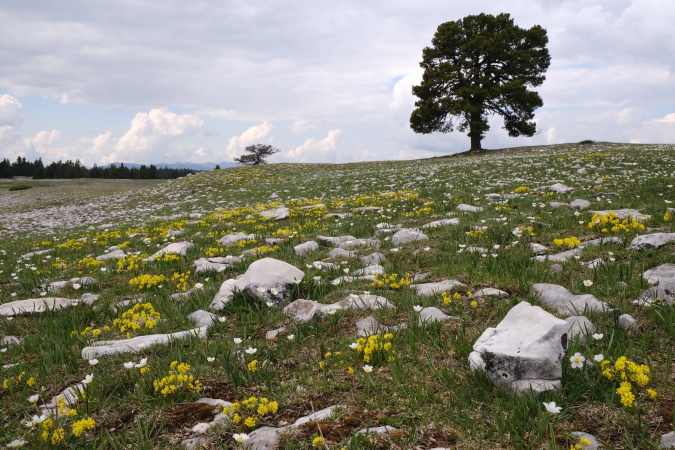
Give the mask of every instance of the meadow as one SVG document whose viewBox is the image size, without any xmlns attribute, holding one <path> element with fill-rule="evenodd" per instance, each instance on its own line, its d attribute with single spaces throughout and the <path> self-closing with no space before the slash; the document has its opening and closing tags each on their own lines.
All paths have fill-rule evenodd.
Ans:
<svg viewBox="0 0 675 450">
<path fill-rule="evenodd" d="M 646 306 L 635 301 L 649 286 L 643 271 L 675 261 L 675 243 L 639 250 L 627 248 L 636 235 L 675 230 L 675 145 L 590 143 L 518 148 L 433 159 L 345 164 L 275 164 L 222 169 L 164 182 L 62 181 L 57 186 L 44 180 L 21 192 L 0 188 L 0 305 L 24 299 L 67 298 L 75 301 L 66 308 L 0 317 L 0 338 L 16 336 L 0 345 L 0 444 L 39 448 L 161 449 L 182 447 L 189 438 L 204 448 L 244 448 L 260 427 L 285 427 L 310 414 L 336 405 L 328 416 L 284 429 L 277 447 L 284 449 L 433 449 L 588 449 L 572 432 L 590 433 L 608 449 L 659 449 L 659 439 L 675 427 L 675 304 L 660 300 Z M 534 283 L 557 284 L 576 294 L 590 294 L 612 306 L 613 312 L 585 311 L 597 332 L 570 339 L 562 365 L 562 387 L 553 393 L 513 395 L 494 385 L 484 372 L 471 370 L 467 357 L 484 329 L 496 326 L 513 307 L 524 300 L 556 314 L 530 292 Z M 208 309 L 224 282 L 245 273 L 253 261 L 268 257 L 287 262 L 305 273 L 279 307 L 239 292 L 218 311 Z M 203 336 L 192 335 L 130 353 L 84 358 L 81 351 L 95 343 L 194 329 L 188 317 L 196 310 L 212 311 L 216 318 Z M 365 292 L 386 298 L 395 307 L 371 310 L 339 309 L 301 323 L 284 315 L 283 306 L 299 298 L 330 304 Z M 377 239 L 377 248 L 358 247 L 354 255 L 330 257 L 331 244 L 300 255 L 293 246 L 317 239 L 317 235 Z M 648 377 L 634 385 L 634 401 L 627 401 L 617 380 L 603 372 L 628 359 Z M 598 226 L 592 212 L 631 208 L 650 218 L 625 222 L 627 226 Z M 423 229 L 428 239 L 394 245 L 389 230 L 420 227 L 433 221 L 453 218 L 459 223 Z M 422 298 L 413 287 L 416 283 L 456 279 L 465 285 Z M 375 252 L 382 253 L 384 273 L 345 279 L 367 266 L 361 258 Z M 545 246 L 544 256 L 575 248 L 579 255 L 564 262 L 536 261 L 532 243 Z M 424 307 L 435 307 L 460 320 L 421 324 L 417 318 Z M 356 323 L 372 315 L 382 326 L 381 331 L 358 341 Z M 194 260 L 220 257 L 232 262 L 219 270 L 197 274 Z M 195 244 L 183 255 L 170 253 L 148 261 L 157 250 L 177 241 Z M 74 396 L 56 403 L 51 417 L 39 407 L 77 384 Z M 276 221 L 260 213 L 282 204 L 289 209 L 288 217 Z M 236 232 L 254 236 L 226 246 L 219 240 Z M 586 199 L 591 206 L 580 209 L 550 203 Z M 504 290 L 508 297 L 474 295 L 483 288 Z M 618 315 L 628 313 L 637 321 L 633 328 L 622 326 Z M 602 245 L 584 246 L 583 242 L 604 237 L 620 238 Z M 122 250 L 123 258 L 96 259 L 113 250 Z M 567 192 L 553 192 L 556 182 L 574 188 Z M 457 210 L 467 204 L 478 208 L 471 213 Z M 581 365 L 570 358 L 577 353 L 585 357 Z M 194 403 L 204 397 L 224 402 Z M 375 428 L 383 433 L 356 432 Z M 550 412 L 550 401 L 561 409 Z"/>
</svg>

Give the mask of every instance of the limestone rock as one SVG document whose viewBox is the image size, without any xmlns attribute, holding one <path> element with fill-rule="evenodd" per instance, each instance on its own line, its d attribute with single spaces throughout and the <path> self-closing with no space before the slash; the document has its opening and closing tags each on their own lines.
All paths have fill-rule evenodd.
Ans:
<svg viewBox="0 0 675 450">
<path fill-rule="evenodd" d="M 552 208 L 557 208 L 566 206 L 570 206 L 570 204 L 564 202 L 552 201 L 550 203 L 549 201 L 549 206 L 554 207 Z"/>
<path fill-rule="evenodd" d="M 571 316 L 565 319 L 568 325 L 567 331 L 568 339 L 571 340 L 577 337 L 582 338 L 589 334 L 595 333 L 596 329 L 589 319 L 584 316 Z"/>
<path fill-rule="evenodd" d="M 455 287 L 466 288 L 466 285 L 456 280 L 443 280 L 445 281 L 438 282 L 426 283 L 411 285 L 409 286 L 416 291 L 418 295 L 426 297 L 435 295 L 440 294 L 445 291 L 449 291 L 455 288 Z"/>
<path fill-rule="evenodd" d="M 456 317 L 447 315 L 439 309 L 435 307 L 427 307 L 422 309 L 419 313 L 419 317 L 418 322 L 419 326 L 426 324 L 437 322 L 456 321 L 461 322 L 463 319 Z"/>
<path fill-rule="evenodd" d="M 633 331 L 638 329 L 639 327 L 635 319 L 631 315 L 627 314 L 621 314 L 618 319 L 619 325 L 623 327 L 625 329 L 630 331 L 633 330 Z"/>
<path fill-rule="evenodd" d="M 574 431 L 569 434 L 577 438 L 577 444 L 582 439 L 587 439 L 590 443 L 590 445 L 581 445 L 579 446 L 585 450 L 597 450 L 601 447 L 596 437 L 591 434 L 583 432 L 578 431 Z"/>
<path fill-rule="evenodd" d="M 644 271 L 643 278 L 648 282 L 652 284 L 659 283 L 666 280 L 671 279 L 675 279 L 675 264 L 666 263 L 659 266 L 655 268 Z"/>
<path fill-rule="evenodd" d="M 415 241 L 424 240 L 428 240 L 428 237 L 422 232 L 418 230 L 413 229 L 409 229 L 403 228 L 392 236 L 392 240 L 391 241 L 393 245 L 400 245 Z"/>
<path fill-rule="evenodd" d="M 103 356 L 127 353 L 136 353 L 141 351 L 150 346 L 161 344 L 165 345 L 173 341 L 197 336 L 201 339 L 206 339 L 207 327 L 201 327 L 193 329 L 175 333 L 138 336 L 133 338 L 111 341 L 103 341 L 95 342 L 90 346 L 83 348 L 81 353 L 84 360 L 94 359 Z"/>
<path fill-rule="evenodd" d="M 571 202 L 570 201 L 570 206 L 575 209 L 585 209 L 589 207 L 590 207 L 591 203 L 590 201 L 582 199 L 576 199 Z"/>
<path fill-rule="evenodd" d="M 233 266 L 229 264 L 221 262 L 224 258 L 201 258 L 194 261 L 193 265 L 195 268 L 195 273 L 202 274 L 213 272 L 221 272 Z"/>
<path fill-rule="evenodd" d="M 632 218 L 640 220 L 647 220 L 651 218 L 649 215 L 643 214 L 638 211 L 634 209 L 620 209 L 616 210 L 608 210 L 594 211 L 590 211 L 591 214 L 595 214 L 606 215 L 611 212 L 616 214 L 617 218 L 623 220 L 628 218 Z"/>
<path fill-rule="evenodd" d="M 266 332 L 266 339 L 269 340 L 273 340 L 277 338 L 281 333 L 285 333 L 287 329 L 284 326 L 277 328 Z"/>
<path fill-rule="evenodd" d="M 561 183 L 556 183 L 548 187 L 548 190 L 558 193 L 564 193 L 574 191 L 574 188 L 569 187 Z"/>
<path fill-rule="evenodd" d="M 110 252 L 96 257 L 96 260 L 103 261 L 111 259 L 117 259 L 124 258 L 125 254 L 124 250 L 120 249 L 117 249 Z"/>
<path fill-rule="evenodd" d="M 340 244 L 338 248 L 345 250 L 351 250 L 355 248 L 365 247 L 370 248 L 378 248 L 381 246 L 381 242 L 377 239 L 373 238 L 367 239 L 358 239 L 345 241 Z"/>
<path fill-rule="evenodd" d="M 642 292 L 639 298 L 639 303 L 645 305 L 650 305 L 656 301 L 663 301 L 669 304 L 673 304 L 675 301 L 675 278 L 671 278 L 669 279 L 662 279 L 657 286 L 652 287 Z"/>
<path fill-rule="evenodd" d="M 324 272 L 331 270 L 336 270 L 340 268 L 340 266 L 339 265 L 328 262 L 320 261 L 314 261 L 312 264 L 313 267 Z"/>
<path fill-rule="evenodd" d="M 315 237 L 322 245 L 338 247 L 342 243 L 348 241 L 353 241 L 357 239 L 356 237 L 349 235 L 345 236 L 333 237 L 319 235 Z"/>
<path fill-rule="evenodd" d="M 222 237 L 219 241 L 221 246 L 229 246 L 234 244 L 240 241 L 247 240 L 252 240 L 256 239 L 255 234 L 246 234 L 241 232 L 234 234 L 229 234 Z"/>
<path fill-rule="evenodd" d="M 468 213 L 478 212 L 482 210 L 482 208 L 466 204 L 458 204 L 457 206 L 457 210 L 461 212 L 470 212 Z"/>
<path fill-rule="evenodd" d="M 288 299 L 290 292 L 295 284 L 301 282 L 304 277 L 304 272 L 297 268 L 283 261 L 272 258 L 264 258 L 251 263 L 242 277 L 236 280 L 236 287 L 254 297 L 264 302 L 271 302 L 277 305 Z"/>
<path fill-rule="evenodd" d="M 509 297 L 509 294 L 506 292 L 498 289 L 492 288 L 484 288 L 472 293 L 472 298 L 495 297 L 497 297 L 505 299 Z"/>
<path fill-rule="evenodd" d="M 454 225 L 458 225 L 461 219 L 457 218 L 451 218 L 449 219 L 444 219 L 438 220 L 422 225 L 421 228 L 434 228 L 438 227 Z"/>
<path fill-rule="evenodd" d="M 575 295 L 562 286 L 544 283 L 533 284 L 531 290 L 531 294 L 539 299 L 547 306 L 557 310 L 559 314 L 568 317 L 573 315 L 582 314 L 586 311 L 603 311 L 608 312 L 613 309 L 606 303 L 599 301 L 592 295 L 588 294 Z"/>
<path fill-rule="evenodd" d="M 260 216 L 267 219 L 274 220 L 280 220 L 284 219 L 288 217 L 290 212 L 289 208 L 283 205 L 280 205 L 274 208 L 260 212 Z"/>
<path fill-rule="evenodd" d="M 631 242 L 628 248 L 631 250 L 639 250 L 644 249 L 657 248 L 667 244 L 671 242 L 675 241 L 675 233 L 653 233 L 651 234 L 643 235 L 635 237 Z"/>
<path fill-rule="evenodd" d="M 671 432 L 663 435 L 662 436 L 660 440 L 660 447 L 665 449 L 670 448 L 675 448 L 675 431 Z"/>
<path fill-rule="evenodd" d="M 374 252 L 361 258 L 361 261 L 368 265 L 376 264 L 382 262 L 386 261 L 386 258 L 384 254 L 378 252 Z"/>
<path fill-rule="evenodd" d="M 527 392 L 530 388 L 537 393 L 559 389 L 561 385 L 562 360 L 567 344 L 567 334 L 563 331 L 568 322 L 557 318 L 540 308 L 526 302 L 522 302 L 512 308 L 495 328 L 487 328 L 473 346 L 473 351 L 469 357 L 471 368 L 485 370 L 489 378 L 497 385 L 508 391 L 516 393 Z"/>
<path fill-rule="evenodd" d="M 358 277 L 366 275 L 380 275 L 385 273 L 385 268 L 378 264 L 372 264 L 363 269 L 359 269 L 353 272 L 353 276 L 358 276 Z"/>
<path fill-rule="evenodd" d="M 306 323 L 312 320 L 320 308 L 320 304 L 316 301 L 300 299 L 297 299 L 283 308 L 283 311 L 286 316 L 295 321 L 301 323 Z"/>
<path fill-rule="evenodd" d="M 548 251 L 548 247 L 545 246 L 541 244 L 535 243 L 529 243 L 528 246 L 533 252 L 534 253 L 539 255 L 544 254 Z"/>
<path fill-rule="evenodd" d="M 315 251 L 319 249 L 319 245 L 317 242 L 313 241 L 309 241 L 304 243 L 294 246 L 294 251 L 296 255 L 304 255 L 311 252 Z"/>
<path fill-rule="evenodd" d="M 219 290 L 216 294 L 209 308 L 213 310 L 219 310 L 223 309 L 226 304 L 232 299 L 235 290 L 238 286 L 237 284 L 237 280 L 233 279 L 227 279 L 221 286 Z"/>
<path fill-rule="evenodd" d="M 18 345 L 21 343 L 21 339 L 20 339 L 15 336 L 9 335 L 10 336 L 6 336 L 1 340 L 0 341 L 0 346 L 7 347 L 13 346 L 14 345 Z"/>
<path fill-rule="evenodd" d="M 166 254 L 186 255 L 187 250 L 195 246 L 194 244 L 189 242 L 176 242 L 168 245 L 149 257 L 143 260 L 147 262 L 152 261 Z"/>
<path fill-rule="evenodd" d="M 352 258 L 357 256 L 359 254 L 355 251 L 348 251 L 341 248 L 334 248 L 329 252 L 329 256 L 332 258 Z"/>
<path fill-rule="evenodd" d="M 41 313 L 47 310 L 56 310 L 69 307 L 78 303 L 78 300 L 54 297 L 46 297 L 46 298 L 19 300 L 1 304 L 0 305 L 0 316 L 5 316 L 10 317 L 16 315 L 24 314 Z"/>
<path fill-rule="evenodd" d="M 363 319 L 356 323 L 357 331 L 358 336 L 363 337 L 369 336 L 377 333 L 384 332 L 389 332 L 396 331 L 407 328 L 407 324 L 403 323 L 393 326 L 386 326 L 381 324 L 375 319 L 371 316 Z"/>
<path fill-rule="evenodd" d="M 211 327 L 217 319 L 216 315 L 203 310 L 197 310 L 190 314 L 187 318 L 193 323 L 195 327 Z"/>
</svg>

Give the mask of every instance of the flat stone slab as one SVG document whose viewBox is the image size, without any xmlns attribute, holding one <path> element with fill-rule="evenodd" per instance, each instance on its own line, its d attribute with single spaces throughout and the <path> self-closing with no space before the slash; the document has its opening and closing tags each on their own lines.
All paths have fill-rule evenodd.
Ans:
<svg viewBox="0 0 675 450">
<path fill-rule="evenodd" d="M 435 307 L 427 307 L 422 309 L 419 313 L 419 317 L 418 322 L 419 326 L 430 323 L 451 321 L 460 322 L 462 321 L 462 319 L 454 316 L 447 315 L 439 309 Z"/>
<path fill-rule="evenodd" d="M 137 353 L 153 345 L 165 345 L 173 341 L 197 336 L 201 339 L 206 339 L 208 327 L 200 327 L 189 330 L 174 333 L 164 334 L 157 334 L 134 337 L 134 338 L 110 341 L 104 341 L 96 342 L 89 346 L 82 349 L 81 353 L 84 360 L 94 359 L 98 357 L 128 353 Z"/>
<path fill-rule="evenodd" d="M 517 394 L 531 390 L 537 393 L 550 391 L 559 389 L 561 385 L 562 361 L 567 345 L 567 336 L 565 331 L 568 326 L 567 322 L 557 318 L 541 308 L 522 301 L 512 308 L 495 328 L 487 328 L 477 340 L 469 357 L 469 364 L 473 370 L 484 370 L 493 382 L 507 391 Z"/>
<path fill-rule="evenodd" d="M 75 305 L 79 303 L 79 299 L 73 299 L 53 297 L 47 297 L 45 298 L 18 300 L 2 304 L 0 304 L 0 316 L 11 317 L 17 315 L 26 314 L 41 313 L 50 310 L 56 310 L 66 308 Z"/>
<path fill-rule="evenodd" d="M 334 258 L 352 258 L 358 256 L 358 252 L 345 250 L 341 248 L 335 248 L 330 251 L 329 252 L 329 257 Z"/>
<path fill-rule="evenodd" d="M 229 279 L 223 282 L 219 290 L 216 294 L 214 298 L 209 307 L 209 309 L 218 311 L 224 308 L 227 303 L 231 300 L 233 296 L 235 291 L 238 287 L 236 279 Z"/>
<path fill-rule="evenodd" d="M 342 243 L 348 241 L 353 241 L 357 239 L 356 237 L 349 235 L 335 237 L 327 236 L 317 235 L 316 238 L 322 245 L 338 247 Z"/>
<path fill-rule="evenodd" d="M 96 257 L 96 260 L 103 261 L 111 259 L 117 259 L 124 258 L 125 254 L 124 250 L 120 249 L 116 249 L 108 253 L 103 254 Z"/>
<path fill-rule="evenodd" d="M 583 242 L 580 247 L 575 248 L 565 251 L 550 255 L 541 255 L 534 257 L 535 261 L 540 262 L 550 261 L 553 262 L 562 262 L 570 260 L 581 255 L 582 248 L 591 246 L 595 246 L 609 244 L 623 244 L 623 240 L 618 237 L 604 237 Z"/>
<path fill-rule="evenodd" d="M 463 212 L 468 212 L 470 213 L 482 211 L 482 208 L 471 205 L 465 204 L 458 204 L 456 208 L 458 211 Z"/>
<path fill-rule="evenodd" d="M 451 290 L 457 287 L 462 288 L 466 288 L 466 285 L 456 280 L 443 280 L 445 281 L 438 282 L 426 283 L 410 285 L 411 288 L 415 290 L 419 296 L 424 296 L 426 297 L 436 295 L 442 293 L 442 292 Z"/>
<path fill-rule="evenodd" d="M 313 241 L 309 241 L 304 243 L 294 246 L 294 251 L 296 255 L 304 255 L 311 252 L 316 251 L 319 249 L 319 245 L 317 242 Z"/>
<path fill-rule="evenodd" d="M 379 239 L 373 238 L 368 239 L 358 239 L 345 241 L 340 244 L 338 248 L 345 250 L 350 250 L 363 247 L 370 248 L 378 248 L 382 245 Z"/>
<path fill-rule="evenodd" d="M 644 280 L 651 284 L 659 283 L 663 281 L 670 280 L 675 280 L 675 264 L 666 263 L 652 269 L 645 270 L 643 276 Z"/>
<path fill-rule="evenodd" d="M 574 191 L 575 189 L 571 187 L 569 187 L 561 183 L 555 183 L 555 184 L 548 186 L 548 190 L 558 193 L 564 193 Z"/>
<path fill-rule="evenodd" d="M 591 203 L 590 201 L 583 199 L 576 199 L 571 202 L 570 201 L 570 206 L 575 209 L 585 209 L 589 207 L 590 207 Z"/>
<path fill-rule="evenodd" d="M 421 230 L 403 228 L 397 232 L 393 235 L 391 241 L 393 245 L 400 245 L 405 244 L 411 242 L 422 240 L 428 240 L 428 238 Z"/>
<path fill-rule="evenodd" d="M 377 252 L 375 252 L 368 255 L 361 257 L 361 261 L 368 265 L 377 264 L 386 261 L 386 258 L 384 254 Z"/>
<path fill-rule="evenodd" d="M 194 261 L 193 265 L 195 268 L 195 273 L 201 274 L 213 272 L 222 272 L 232 267 L 230 264 L 219 262 L 215 262 L 216 258 L 205 258 L 201 258 Z M 224 258 L 217 258 L 219 260 Z"/>
<path fill-rule="evenodd" d="M 255 240 L 256 238 L 254 234 L 246 234 L 241 232 L 234 234 L 229 234 L 222 237 L 219 241 L 221 246 L 230 246 L 238 242 L 245 240 Z"/>
<path fill-rule="evenodd" d="M 658 301 L 662 301 L 668 304 L 672 304 L 675 303 L 675 277 L 670 279 L 662 279 L 657 286 L 651 287 L 640 294 L 638 301 L 639 304 L 649 306 Z"/>
<path fill-rule="evenodd" d="M 361 320 L 356 323 L 357 331 L 358 336 L 364 337 L 383 332 L 383 333 L 397 331 L 408 328 L 408 324 L 404 322 L 397 325 L 391 326 L 386 326 L 379 323 L 376 319 L 371 316 Z"/>
<path fill-rule="evenodd" d="M 371 264 L 365 268 L 359 269 L 353 272 L 353 276 L 376 275 L 380 275 L 386 273 L 384 267 L 378 264 Z"/>
<path fill-rule="evenodd" d="M 567 329 L 568 339 L 570 340 L 578 337 L 582 338 L 589 334 L 595 333 L 596 329 L 592 322 L 584 316 L 570 316 L 564 320 L 569 324 L 569 328 Z"/>
<path fill-rule="evenodd" d="M 176 242 L 168 245 L 149 257 L 143 260 L 147 262 L 152 261 L 166 254 L 185 255 L 188 250 L 194 246 L 194 244 L 190 242 Z"/>
<path fill-rule="evenodd" d="M 433 221 L 429 223 L 422 225 L 421 228 L 425 229 L 430 228 L 434 228 L 446 226 L 454 226 L 459 225 L 461 219 L 457 218 L 451 218 L 449 219 L 444 219 Z"/>
<path fill-rule="evenodd" d="M 675 233 L 653 233 L 651 234 L 643 235 L 635 237 L 631 242 L 628 248 L 631 250 L 639 250 L 644 249 L 657 248 L 667 244 L 671 242 L 675 241 Z"/>
<path fill-rule="evenodd" d="M 40 413 L 50 417 L 57 417 L 64 414 L 68 410 L 70 409 L 69 406 L 73 406 L 79 402 L 78 392 L 84 392 L 85 389 L 82 383 L 77 384 L 69 387 L 64 390 L 52 398 L 49 402 L 39 405 Z M 66 405 L 67 405 L 63 412 L 64 413 L 59 413 L 59 402 L 62 398 Z"/>
<path fill-rule="evenodd" d="M 533 284 L 531 290 L 531 294 L 539 299 L 547 306 L 557 310 L 558 313 L 566 317 L 583 314 L 586 311 L 602 311 L 609 312 L 613 310 L 607 303 L 599 301 L 592 295 L 588 294 L 577 295 L 572 293 L 564 287 L 558 285 L 543 283 Z"/>
<path fill-rule="evenodd" d="M 665 449 L 670 448 L 675 448 L 675 431 L 671 432 L 663 435 L 662 436 L 660 440 L 660 447 Z"/>
<path fill-rule="evenodd" d="M 618 209 L 614 210 L 610 210 L 588 211 L 592 214 L 608 215 L 610 212 L 616 214 L 617 218 L 622 220 L 631 217 L 635 219 L 642 220 L 648 220 L 652 217 L 649 215 L 643 214 L 638 211 L 634 209 Z"/>
<path fill-rule="evenodd" d="M 280 220 L 284 219 L 288 217 L 290 212 L 289 208 L 283 205 L 280 205 L 274 208 L 260 212 L 260 216 L 267 219 L 272 220 Z"/>
<path fill-rule="evenodd" d="M 484 288 L 479 290 L 472 293 L 472 297 L 475 298 L 491 297 L 508 298 L 509 294 L 506 292 L 495 288 L 491 288 L 487 287 L 489 288 Z"/>
</svg>

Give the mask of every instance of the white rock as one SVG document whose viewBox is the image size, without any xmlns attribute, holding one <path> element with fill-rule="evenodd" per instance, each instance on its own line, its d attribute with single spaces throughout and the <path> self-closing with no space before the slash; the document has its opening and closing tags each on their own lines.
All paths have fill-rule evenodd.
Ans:
<svg viewBox="0 0 675 450">
<path fill-rule="evenodd" d="M 294 251 L 296 255 L 304 255 L 311 252 L 315 251 L 319 249 L 319 245 L 317 242 L 313 241 L 309 241 L 304 243 L 294 246 Z"/>
<path fill-rule="evenodd" d="M 548 190 L 558 193 L 563 193 L 570 192 L 574 190 L 574 188 L 569 187 L 561 183 L 556 183 L 548 187 Z"/>
<path fill-rule="evenodd" d="M 288 217 L 290 212 L 289 208 L 283 205 L 280 205 L 274 208 L 260 212 L 260 216 L 267 219 L 274 220 L 280 220 L 284 219 Z"/>
<path fill-rule="evenodd" d="M 445 291 L 449 291 L 455 288 L 455 287 L 466 288 L 466 285 L 456 280 L 443 280 L 445 281 L 438 282 L 426 283 L 410 285 L 411 288 L 415 290 L 419 296 L 424 296 L 426 297 L 440 294 Z"/>
<path fill-rule="evenodd" d="M 377 239 L 373 238 L 367 239 L 356 239 L 352 241 L 345 241 L 339 244 L 339 248 L 345 250 L 351 250 L 355 248 L 365 247 L 370 248 L 378 248 L 381 246 L 381 242 Z"/>
<path fill-rule="evenodd" d="M 254 297 L 266 303 L 271 302 L 278 305 L 283 301 L 287 299 L 294 285 L 302 281 L 305 275 L 303 271 L 283 261 L 272 258 L 263 258 L 250 264 L 246 272 L 236 282 L 236 287 Z"/>
<path fill-rule="evenodd" d="M 380 275 L 386 273 L 385 269 L 381 265 L 377 264 L 372 264 L 363 269 L 359 269 L 353 272 L 353 275 L 358 277 L 366 275 Z"/>
<path fill-rule="evenodd" d="M 551 284 L 539 283 L 532 285 L 531 290 L 532 295 L 539 298 L 545 305 L 558 311 L 558 313 L 566 317 L 582 314 L 586 311 L 602 311 L 609 312 L 613 310 L 607 303 L 599 301 L 592 295 L 588 294 L 577 295 L 572 293 L 562 286 Z"/>
<path fill-rule="evenodd" d="M 378 252 L 374 252 L 361 258 L 361 261 L 368 265 L 376 264 L 382 262 L 386 261 L 386 258 L 384 254 Z"/>
<path fill-rule="evenodd" d="M 490 379 L 497 385 L 510 392 L 519 393 L 529 391 L 530 387 L 536 393 L 559 389 L 561 385 L 560 379 L 562 374 L 562 358 L 565 352 L 567 339 L 564 330 L 567 326 L 567 322 L 557 318 L 538 307 L 522 301 L 510 310 L 497 327 L 486 329 L 473 346 L 473 351 L 469 358 L 469 362 L 472 368 L 480 369 L 482 366 Z"/>
<path fill-rule="evenodd" d="M 329 253 L 329 257 L 334 258 L 352 258 L 357 256 L 359 254 L 355 251 L 348 251 L 341 248 L 333 248 Z"/>
<path fill-rule="evenodd" d="M 96 260 L 103 261 L 111 259 L 117 259 L 124 258 L 125 254 L 124 250 L 120 249 L 118 249 L 102 255 L 96 257 Z"/>
<path fill-rule="evenodd" d="M 634 238 L 631 242 L 628 248 L 631 250 L 639 250 L 644 249 L 657 248 L 667 244 L 671 242 L 675 241 L 675 233 L 654 233 L 652 234 L 642 235 Z"/>
<path fill-rule="evenodd" d="M 640 220 L 650 220 L 651 216 L 643 214 L 638 211 L 634 209 L 619 209 L 617 210 L 610 210 L 590 211 L 591 214 L 595 214 L 606 215 L 612 212 L 616 214 L 617 218 L 622 219 L 632 218 Z"/>
<path fill-rule="evenodd" d="M 474 212 L 478 212 L 482 210 L 482 208 L 466 204 L 458 204 L 457 206 L 457 210 L 461 212 L 468 212 L 472 213 Z"/>
<path fill-rule="evenodd" d="M 495 297 L 503 298 L 505 299 L 509 297 L 509 294 L 506 292 L 498 289 L 492 288 L 484 288 L 472 293 L 472 298 Z"/>
<path fill-rule="evenodd" d="M 631 315 L 627 314 L 623 314 L 619 316 L 618 321 L 620 326 L 627 330 L 637 330 L 639 327 L 635 319 Z"/>
<path fill-rule="evenodd" d="M 434 221 L 421 226 L 421 228 L 434 228 L 438 227 L 454 225 L 458 225 L 461 219 L 457 218 L 452 218 L 450 219 L 443 219 Z"/>
<path fill-rule="evenodd" d="M 585 450 L 597 450 L 601 447 L 596 437 L 591 434 L 583 432 L 575 431 L 569 434 L 577 438 L 577 444 L 581 439 L 585 439 L 589 441 L 591 445 L 581 445 L 579 446 Z"/>
<path fill-rule="evenodd" d="M 235 289 L 237 289 L 237 280 L 233 279 L 227 279 L 221 286 L 219 290 L 216 294 L 212 302 L 209 307 L 210 309 L 218 311 L 223 309 L 226 304 L 231 300 L 234 294 Z"/>
<path fill-rule="evenodd" d="M 130 353 L 137 353 L 153 345 L 165 345 L 173 341 L 197 336 L 201 339 L 206 339 L 208 327 L 201 327 L 185 331 L 167 334 L 157 334 L 141 336 L 121 340 L 96 342 L 91 346 L 83 348 L 81 353 L 84 360 L 94 359 L 103 356 Z"/>
<path fill-rule="evenodd" d="M 189 242 L 176 242 L 168 245 L 149 257 L 144 259 L 145 262 L 153 261 L 159 257 L 168 254 L 185 255 L 188 250 L 194 246 L 194 244 Z"/>
<path fill-rule="evenodd" d="M 645 270 L 643 274 L 643 279 L 651 284 L 659 283 L 671 279 L 675 279 L 675 264 L 666 263 L 652 269 Z"/>
<path fill-rule="evenodd" d="M 596 329 L 589 319 L 584 316 L 571 316 L 565 319 L 568 325 L 567 331 L 568 339 L 571 340 L 578 336 L 578 337 L 582 338 L 589 334 L 595 333 Z"/>
<path fill-rule="evenodd" d="M 414 229 L 408 229 L 404 228 L 399 231 L 395 233 L 392 237 L 391 241 L 393 245 L 400 245 L 415 241 L 424 240 L 428 240 L 428 238 L 422 231 Z"/>
<path fill-rule="evenodd" d="M 222 237 L 219 241 L 221 246 L 229 246 L 241 241 L 246 240 L 255 240 L 256 238 L 254 234 L 247 234 L 241 232 L 234 234 L 229 234 Z"/>
<path fill-rule="evenodd" d="M 69 307 L 78 303 L 78 300 L 65 298 L 51 297 L 46 298 L 19 300 L 6 303 L 0 305 L 0 316 L 5 316 L 10 317 L 16 315 L 24 314 L 41 313 L 48 310 L 56 310 Z"/>
<path fill-rule="evenodd" d="M 675 448 L 675 431 L 671 432 L 663 435 L 662 436 L 660 440 L 660 447 L 665 449 L 670 448 Z"/>
<path fill-rule="evenodd" d="M 353 241 L 357 239 L 356 237 L 349 235 L 345 236 L 333 237 L 319 235 L 315 238 L 323 245 L 328 246 L 333 246 L 338 247 L 342 243 L 348 241 Z"/>
<path fill-rule="evenodd" d="M 435 307 L 427 307 L 422 309 L 419 313 L 419 317 L 418 322 L 419 326 L 436 322 L 441 322 L 452 321 L 461 322 L 463 319 L 456 317 L 447 315 L 439 309 Z"/>
<path fill-rule="evenodd" d="M 321 308 L 320 304 L 315 301 L 302 299 L 298 299 L 285 306 L 283 309 L 284 314 L 292 320 L 301 323 L 306 323 L 312 320 Z"/>
<path fill-rule="evenodd" d="M 575 209 L 585 209 L 589 207 L 590 207 L 591 203 L 590 201 L 582 199 L 576 199 L 571 202 L 570 201 L 570 206 Z"/>
</svg>

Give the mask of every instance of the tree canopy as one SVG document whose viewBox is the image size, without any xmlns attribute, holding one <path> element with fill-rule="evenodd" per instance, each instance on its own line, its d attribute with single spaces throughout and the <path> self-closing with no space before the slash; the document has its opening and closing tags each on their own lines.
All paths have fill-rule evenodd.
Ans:
<svg viewBox="0 0 675 450">
<path fill-rule="evenodd" d="M 240 156 L 240 157 L 234 159 L 235 162 L 246 165 L 258 165 L 267 163 L 266 158 L 276 153 L 280 152 L 280 150 L 268 144 L 254 144 L 256 145 L 247 146 L 244 151 L 248 153 Z"/>
<path fill-rule="evenodd" d="M 544 104 L 538 93 L 527 89 L 542 85 L 545 79 L 544 73 L 550 64 L 550 56 L 546 46 L 548 42 L 546 30 L 537 24 L 528 30 L 515 26 L 509 14 L 504 13 L 496 16 L 485 14 L 469 16 L 459 20 L 444 23 L 439 26 L 432 40 L 432 46 L 424 48 L 421 66 L 424 70 L 423 79 L 419 86 L 413 86 L 412 91 L 418 98 L 410 118 L 411 127 L 416 133 L 451 132 L 455 129 L 468 133 L 471 140 L 471 150 L 481 150 L 481 141 L 489 129 L 488 115 L 499 114 L 504 118 L 504 127 L 511 137 L 535 135 L 534 110 Z"/>
</svg>

